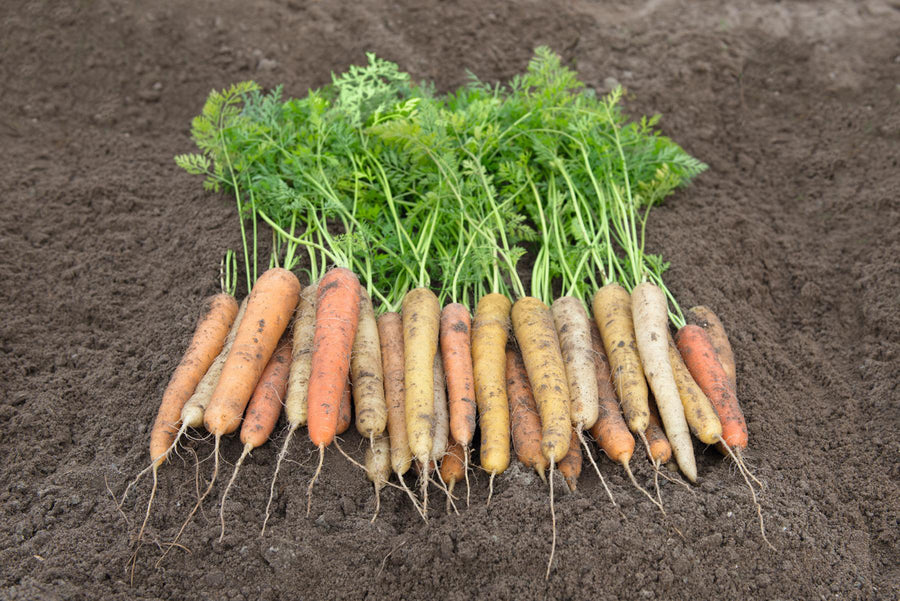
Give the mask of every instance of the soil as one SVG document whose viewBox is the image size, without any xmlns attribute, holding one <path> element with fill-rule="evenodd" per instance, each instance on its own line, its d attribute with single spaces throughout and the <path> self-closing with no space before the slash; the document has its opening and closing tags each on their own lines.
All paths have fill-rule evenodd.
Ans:
<svg viewBox="0 0 900 601">
<path fill-rule="evenodd" d="M 575 599 L 896 599 L 900 594 L 900 419 L 897 396 L 900 367 L 900 6 L 896 1 L 746 2 L 668 0 L 482 3 L 476 0 L 416 1 L 185 0 L 152 3 L 100 0 L 93 2 L 6 2 L 0 8 L 0 308 L 0 458 L 0 597 L 7 599 Z M 499 82 L 520 71 L 538 44 L 549 44 L 599 92 L 619 81 L 628 87 L 627 109 L 634 115 L 661 112 L 663 129 L 711 168 L 653 213 L 648 244 L 672 263 L 667 282 L 685 307 L 702 303 L 715 309 L 728 329 L 737 359 L 738 390 L 752 435 L 746 460 L 767 485 L 760 498 L 772 550 L 765 545 L 743 479 L 712 449 L 697 448 L 701 482 L 691 490 L 664 482 L 668 523 L 606 458 L 599 462 L 625 518 L 610 505 L 595 475 L 585 470 L 576 493 L 557 495 L 559 546 L 550 580 L 543 579 L 551 542 L 547 488 L 517 464 L 496 480 L 493 502 L 486 507 L 487 476 L 475 474 L 471 508 L 446 516 L 437 490 L 429 524 L 422 523 L 402 493 L 385 489 L 379 518 L 370 524 L 374 504 L 370 484 L 342 456 L 329 450 L 308 519 L 305 492 L 314 464 L 311 444 L 298 435 L 280 481 L 268 534 L 258 537 L 277 445 L 263 446 L 246 461 L 226 508 L 228 532 L 218 544 L 217 503 L 211 501 L 185 532 L 184 543 L 155 568 L 162 551 L 152 541 L 170 541 L 195 498 L 195 452 L 207 479 L 211 441 L 195 439 L 162 471 L 154 514 L 130 581 L 131 543 L 150 492 L 146 480 L 119 513 L 110 497 L 147 463 L 147 435 L 163 389 L 190 336 L 202 297 L 217 291 L 219 257 L 240 240 L 231 200 L 201 191 L 200 181 L 176 169 L 171 156 L 192 150 L 188 127 L 210 89 L 249 78 L 299 96 L 373 51 L 445 90 L 465 81 L 467 70 Z M 640 483 L 652 486 L 652 473 L 640 452 L 633 462 Z M 343 447 L 361 458 L 361 440 L 347 435 Z M 240 443 L 229 438 L 223 456 L 236 461 Z"/>
</svg>

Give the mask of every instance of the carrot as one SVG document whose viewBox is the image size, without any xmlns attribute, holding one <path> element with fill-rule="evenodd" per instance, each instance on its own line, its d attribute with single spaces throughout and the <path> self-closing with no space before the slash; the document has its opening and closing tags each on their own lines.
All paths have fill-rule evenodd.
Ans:
<svg viewBox="0 0 900 601">
<path fill-rule="evenodd" d="M 709 400 L 694 380 L 684 362 L 671 336 L 669 334 L 667 340 L 669 361 L 671 365 L 686 419 L 691 432 L 702 442 L 706 444 L 714 444 L 721 440 L 722 428 L 718 415 Z"/>
<path fill-rule="evenodd" d="M 380 507 L 380 491 L 387 483 L 390 477 L 391 470 L 390 447 L 390 442 L 387 436 L 383 435 L 379 435 L 371 440 L 371 443 L 366 452 L 365 466 L 368 479 L 373 483 L 375 494 L 375 510 L 371 521 L 374 522 L 377 517 Z"/>
<path fill-rule="evenodd" d="M 406 426 L 404 402 L 405 398 L 404 383 L 404 351 L 402 319 L 398 313 L 388 312 L 378 317 L 377 321 L 383 368 L 385 395 L 387 410 L 387 427 L 389 435 L 391 467 L 413 504 L 418 509 L 418 502 L 405 483 L 403 476 L 410 468 L 412 461 L 412 456 L 409 446 Z"/>
<path fill-rule="evenodd" d="M 654 400 L 650 398 L 649 405 L 649 423 L 645 435 L 648 442 L 648 451 L 651 461 L 658 467 L 669 462 L 672 457 L 672 448 L 664 432 Z"/>
<path fill-rule="evenodd" d="M 591 339 L 598 389 L 599 406 L 598 419 L 590 431 L 593 437 L 611 460 L 624 466 L 628 465 L 633 454 L 635 441 L 622 416 L 611 379 L 610 368 L 603 346 L 602 340 L 596 324 L 592 324 L 591 333 Z"/>
<path fill-rule="evenodd" d="M 577 481 L 581 473 L 582 467 L 582 455 L 581 448 L 576 431 L 573 428 L 569 449 L 566 455 L 559 463 L 558 468 L 569 488 L 570 492 L 574 492 L 577 487 Z"/>
<path fill-rule="evenodd" d="M 449 514 L 449 509 L 452 504 L 452 492 L 454 487 L 457 482 L 465 478 L 465 459 L 463 447 L 459 442 L 454 441 L 442 458 L 440 466 L 440 474 L 441 480 L 448 486 L 448 494 L 447 505 Z"/>
<path fill-rule="evenodd" d="M 748 433 L 745 419 L 724 369 L 718 359 L 710 338 L 701 327 L 694 325 L 686 325 L 677 332 L 676 339 L 677 347 L 691 375 L 712 404 L 721 422 L 722 437 L 727 445 L 734 449 L 745 449 L 748 443 Z"/>
<path fill-rule="evenodd" d="M 722 434 L 719 439 L 719 443 L 734 460 L 751 493 L 758 515 L 762 537 L 770 548 L 774 548 L 766 536 L 761 507 L 749 478 L 761 484 L 747 468 L 742 456 L 742 450 L 746 448 L 748 443 L 748 432 L 744 417 L 727 375 L 719 360 L 711 340 L 704 329 L 695 325 L 685 325 L 676 333 L 676 344 L 690 373 L 712 404 L 721 422 Z"/>
<path fill-rule="evenodd" d="M 332 269 L 321 278 L 317 287 L 315 332 L 308 392 L 308 429 L 311 442 L 319 449 L 319 461 L 318 466 L 308 486 L 307 516 L 311 510 L 312 490 L 323 465 L 325 448 L 333 441 L 337 429 L 341 400 L 347 386 L 349 375 L 351 351 L 358 325 L 360 305 L 360 285 L 357 276 L 351 271 L 342 267 Z"/>
<path fill-rule="evenodd" d="M 236 430 L 240 424 L 242 415 L 260 377 L 288 324 L 299 299 L 300 285 L 294 274 L 281 268 L 272 268 L 259 277 L 252 290 L 245 315 L 238 332 L 231 352 L 226 360 L 219 382 L 204 416 L 204 425 L 217 439 Z"/>
<path fill-rule="evenodd" d="M 617 395 L 630 431 L 640 436 L 647 429 L 649 417 L 647 384 L 643 374 L 635 337 L 630 295 L 623 287 L 616 283 L 611 283 L 599 289 L 593 299 L 592 307 L 596 323 L 600 331 L 607 357 L 611 366 L 613 381 L 616 387 Z"/>
<path fill-rule="evenodd" d="M 569 406 L 569 392 L 557 334 L 550 311 L 544 303 L 534 297 L 523 297 L 516 301 L 512 309 L 513 329 L 521 350 L 529 381 L 540 413 L 542 428 L 541 454 L 549 461 L 549 481 L 552 534 L 551 550 L 545 578 L 549 578 L 556 547 L 556 523 L 553 480 L 554 467 L 568 454 L 572 431 Z"/>
<path fill-rule="evenodd" d="M 587 429 L 594 425 L 598 417 L 598 386 L 595 374 L 595 366 L 591 351 L 590 320 L 580 300 L 570 296 L 558 298 L 553 304 L 551 310 L 559 338 L 559 344 L 565 368 L 570 398 L 570 413 L 573 427 L 577 430 Z"/>
<path fill-rule="evenodd" d="M 441 314 L 440 344 L 447 385 L 450 423 L 450 431 L 453 439 L 461 444 L 463 454 L 468 506 L 469 494 L 468 478 L 469 446 L 473 437 L 476 425 L 476 407 L 471 346 L 471 321 L 468 309 L 459 303 L 451 303 L 444 307 Z"/>
<path fill-rule="evenodd" d="M 707 333 L 731 385 L 732 389 L 736 390 L 736 371 L 734 355 L 723 325 L 715 313 L 707 307 L 701 305 L 689 309 L 686 315 L 688 323 L 702 327 Z"/>
<path fill-rule="evenodd" d="M 512 308 L 512 320 L 515 333 L 540 415 L 542 427 L 542 453 L 549 463 L 551 469 L 566 456 L 571 438 L 571 426 L 568 387 L 557 334 L 549 309 L 537 298 L 525 297 L 518 300 Z"/>
<path fill-rule="evenodd" d="M 427 516 L 428 464 L 433 446 L 434 400 L 434 360 L 438 346 L 440 311 L 439 301 L 432 291 L 426 288 L 416 288 L 407 293 L 402 302 L 402 315 L 404 350 L 405 417 L 410 450 L 426 472 L 422 480 L 423 510 Z"/>
<path fill-rule="evenodd" d="M 493 493 L 493 481 L 496 475 L 505 471 L 509 464 L 510 454 L 509 408 L 505 383 L 505 349 L 509 332 L 510 300 L 498 293 L 491 293 L 482 297 L 477 304 L 472 331 L 472 348 L 473 372 L 477 405 L 480 414 L 481 440 L 480 456 L 482 468 L 491 474 L 487 504 L 489 504 Z"/>
<path fill-rule="evenodd" d="M 637 344 L 643 369 L 657 402 L 664 427 L 680 469 L 691 482 L 696 482 L 697 472 L 693 448 L 681 400 L 669 359 L 667 342 L 668 326 L 667 301 L 661 289 L 651 282 L 644 282 L 635 286 L 632 292 L 632 307 Z"/>
<path fill-rule="evenodd" d="M 346 432 L 350 427 L 352 420 L 351 386 L 349 380 L 345 385 L 344 390 L 342 394 L 339 408 L 338 419 L 335 431 L 335 435 L 340 435 Z"/>
<path fill-rule="evenodd" d="M 292 337 L 293 343 L 289 374 L 284 404 L 285 414 L 288 424 L 288 431 L 277 457 L 276 464 L 270 487 L 270 491 L 260 535 L 264 535 L 270 514 L 271 504 L 274 498 L 275 486 L 282 463 L 286 456 L 290 441 L 298 428 L 308 422 L 308 388 L 315 327 L 315 298 L 317 286 L 312 284 L 302 289 L 294 316 L 292 327 Z"/>
<path fill-rule="evenodd" d="M 536 471 L 542 481 L 547 482 L 545 473 L 548 463 L 541 450 L 541 423 L 522 357 L 518 350 L 511 346 L 506 347 L 506 369 L 513 447 L 520 462 Z"/>
<path fill-rule="evenodd" d="M 570 397 L 570 415 L 575 434 L 575 439 L 585 450 L 589 460 L 614 506 L 616 503 L 591 453 L 583 434 L 583 430 L 592 427 L 599 418 L 599 401 L 598 380 L 596 376 L 596 367 L 591 344 L 591 327 L 592 323 L 581 301 L 571 296 L 564 296 L 554 302 L 551 309 L 558 334 L 562 356 L 565 367 Z M 580 475 L 582 455 L 580 449 L 577 454 L 578 475 Z M 567 457 L 571 457 L 570 462 L 575 462 L 575 452 L 570 449 Z M 567 480 L 570 486 L 570 490 L 574 490 L 574 481 Z"/>
<path fill-rule="evenodd" d="M 291 358 L 291 345 L 287 340 L 273 354 L 261 376 L 249 403 L 240 432 L 240 439 L 244 446 L 241 454 L 235 465 L 233 474 L 222 495 L 220 506 L 220 518 L 221 530 L 219 541 L 223 541 L 225 530 L 224 510 L 228 493 L 246 456 L 254 449 L 264 444 L 272 434 L 281 412 L 283 399 L 287 383 Z"/>
<path fill-rule="evenodd" d="M 237 303 L 231 295 L 222 293 L 206 299 L 203 304 L 200 317 L 191 342 L 167 385 L 150 437 L 150 447 L 151 463 L 128 484 L 118 505 L 120 509 L 130 490 L 149 469 L 153 475 L 153 483 L 143 523 L 136 540 L 141 541 L 150 513 L 158 483 L 158 470 L 187 428 L 200 426 L 193 421 L 184 419 L 187 405 L 198 387 L 203 383 L 222 350 L 232 336 L 229 330 L 236 321 Z M 180 419 L 180 428 L 175 427 Z M 194 413 L 189 412 L 188 418 Z"/>
<path fill-rule="evenodd" d="M 268 269 L 257 279 L 249 298 L 245 315 L 241 322 L 232 348 L 225 362 L 220 378 L 204 416 L 204 426 L 215 438 L 213 476 L 172 542 L 157 564 L 161 562 L 170 549 L 176 545 L 182 533 L 213 487 L 218 474 L 220 437 L 234 431 L 240 423 L 243 413 L 261 375 L 288 324 L 299 298 L 300 285 L 295 275 L 289 271 L 279 268 Z"/>
<path fill-rule="evenodd" d="M 377 325 L 370 297 L 363 288 L 361 293 L 359 322 L 351 357 L 350 370 L 357 431 L 372 443 L 375 437 L 384 433 L 387 422 L 387 408 L 385 402 L 382 361 Z"/>
</svg>

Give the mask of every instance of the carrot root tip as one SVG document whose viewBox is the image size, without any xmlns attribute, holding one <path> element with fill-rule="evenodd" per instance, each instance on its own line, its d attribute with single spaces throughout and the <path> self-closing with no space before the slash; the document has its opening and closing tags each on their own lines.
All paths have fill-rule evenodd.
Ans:
<svg viewBox="0 0 900 601">
<path fill-rule="evenodd" d="M 324 461 L 324 453 L 325 449 L 324 445 L 319 445 L 319 462 L 316 470 L 312 477 L 308 486 L 308 499 L 306 516 L 309 517 L 311 511 L 312 493 L 314 485 L 322 469 Z"/>
</svg>

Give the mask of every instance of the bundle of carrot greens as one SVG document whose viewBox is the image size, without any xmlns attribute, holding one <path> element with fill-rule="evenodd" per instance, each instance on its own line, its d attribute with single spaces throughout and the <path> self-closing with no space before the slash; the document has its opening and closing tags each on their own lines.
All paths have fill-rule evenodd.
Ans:
<svg viewBox="0 0 900 601">
<path fill-rule="evenodd" d="M 190 514 L 198 509 L 217 481 L 220 438 L 241 427 L 242 459 L 271 436 L 284 404 L 289 430 L 277 459 L 269 499 L 293 432 L 306 425 L 320 462 L 308 486 L 309 509 L 325 450 L 353 423 L 369 444 L 364 466 L 377 494 L 385 485 L 400 488 L 427 520 L 429 484 L 436 481 L 455 510 L 454 486 L 468 478 L 475 430 L 480 429 L 479 467 L 490 474 L 489 503 L 495 478 L 508 468 L 513 447 L 520 461 L 550 482 L 551 511 L 556 469 L 574 492 L 585 453 L 602 481 L 588 441 L 591 437 L 664 514 L 663 504 L 640 486 L 629 468 L 636 436 L 642 441 L 656 474 L 672 457 L 690 482 L 698 479 L 691 435 L 732 457 L 756 497 L 740 452 L 747 447 L 747 429 L 735 396 L 734 360 L 722 325 L 711 311 L 699 306 L 687 314 L 699 325 L 689 325 L 662 278 L 668 263 L 646 251 L 644 231 L 651 209 L 707 168 L 656 129 L 658 117 L 630 121 L 621 108 L 622 88 L 598 98 L 549 49 L 539 47 L 524 73 L 502 86 L 473 80 L 453 93 L 440 95 L 375 55 L 302 98 L 286 98 L 281 87 L 264 93 L 253 81 L 212 92 L 191 130 L 200 153 L 176 156 L 177 165 L 204 178 L 205 189 L 233 196 L 243 239 L 242 257 L 249 296 L 239 313 L 233 299 L 222 312 L 208 311 L 167 390 L 150 440 L 153 477 L 186 428 L 203 426 L 216 437 L 214 477 Z M 258 273 L 260 238 L 271 235 L 269 270 Z M 422 492 L 416 496 L 403 477 L 415 465 Z M 296 274 L 303 263 L 304 288 Z"/>
</svg>

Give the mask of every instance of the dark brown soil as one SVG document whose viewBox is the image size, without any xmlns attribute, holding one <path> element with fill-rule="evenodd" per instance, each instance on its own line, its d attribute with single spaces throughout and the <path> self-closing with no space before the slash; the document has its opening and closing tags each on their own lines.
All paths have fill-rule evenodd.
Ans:
<svg viewBox="0 0 900 601">
<path fill-rule="evenodd" d="M 745 2 L 675 0 L 483 3 L 476 1 L 282 1 L 97 2 L 4 2 L 0 8 L 0 304 L 0 458 L 0 597 L 8 599 L 651 599 L 896 599 L 900 593 L 900 448 L 898 394 L 900 367 L 900 7 L 895 1 Z M 601 92 L 614 78 L 629 87 L 628 109 L 635 115 L 661 111 L 664 130 L 709 164 L 711 170 L 653 214 L 649 244 L 673 263 L 667 281 L 684 306 L 702 303 L 715 309 L 729 329 L 738 364 L 738 390 L 751 430 L 750 464 L 769 485 L 760 498 L 774 551 L 763 545 L 747 488 L 728 462 L 698 446 L 701 482 L 693 492 L 668 483 L 663 489 L 671 526 L 607 459 L 600 462 L 627 519 L 613 510 L 595 476 L 585 471 L 576 494 L 558 496 L 560 541 L 552 577 L 543 578 L 551 542 L 546 489 L 525 469 L 514 466 L 497 480 L 493 504 L 486 508 L 487 477 L 476 476 L 472 508 L 446 517 L 439 499 L 426 526 L 398 490 L 385 490 L 380 518 L 369 524 L 374 502 L 368 481 L 335 451 L 328 452 L 310 518 L 305 518 L 305 487 L 314 467 L 311 444 L 299 435 L 281 479 L 269 535 L 258 537 L 276 446 L 262 447 L 248 459 L 226 507 L 230 530 L 219 545 L 215 501 L 185 532 L 187 551 L 175 550 L 158 569 L 159 548 L 144 546 L 129 584 L 130 545 L 150 490 L 146 481 L 118 514 L 105 485 L 118 492 L 147 461 L 147 435 L 160 395 L 189 338 L 202 297 L 217 290 L 219 256 L 239 243 L 232 201 L 202 192 L 199 181 L 177 170 L 171 156 L 192 149 L 187 127 L 210 89 L 249 77 L 299 95 L 373 51 L 445 89 L 465 81 L 466 69 L 499 81 L 521 70 L 537 44 L 550 44 Z M 169 541 L 195 498 L 193 454 L 187 449 L 163 470 L 149 540 Z M 650 485 L 651 474 L 641 454 L 633 462 L 639 481 Z M 207 439 L 186 445 L 205 459 L 213 446 Z M 240 454 L 237 440 L 226 440 L 223 454 L 231 462 Z M 350 435 L 344 446 L 360 458 L 360 438 Z"/>
</svg>

